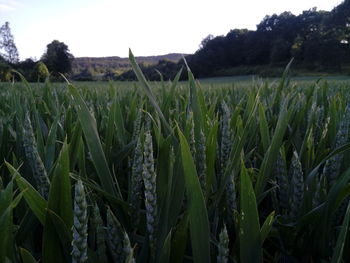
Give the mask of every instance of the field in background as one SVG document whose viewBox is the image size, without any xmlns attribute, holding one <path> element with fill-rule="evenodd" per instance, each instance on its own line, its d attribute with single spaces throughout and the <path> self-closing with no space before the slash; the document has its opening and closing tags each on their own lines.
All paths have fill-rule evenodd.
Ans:
<svg viewBox="0 0 350 263">
<path fill-rule="evenodd" d="M 260 80 L 275 81 L 281 79 L 279 78 L 262 78 L 255 75 L 241 75 L 243 76 L 221 77 L 207 78 L 199 79 L 197 80 L 201 82 L 199 83 L 208 84 L 219 84 L 238 83 L 242 83 L 246 82 L 250 83 L 253 81 Z M 291 77 L 291 81 L 296 83 L 305 82 L 311 83 L 319 80 L 323 81 L 342 82 L 350 82 L 350 76 L 344 75 L 334 76 L 324 75 L 326 76 L 320 75 L 316 75 L 314 76 L 305 76 Z"/>
<path fill-rule="evenodd" d="M 195 80 L 203 87 L 214 87 L 223 86 L 229 87 L 233 84 L 236 85 L 249 86 L 253 83 L 269 82 L 270 83 L 277 82 L 282 78 L 262 78 L 258 76 L 252 75 L 241 75 L 243 76 L 221 77 L 206 78 L 200 79 Z M 350 76 L 344 75 L 335 76 L 323 75 L 316 75 L 314 76 L 305 76 L 291 77 L 290 80 L 293 84 L 304 84 L 311 85 L 317 82 L 323 83 L 327 82 L 331 84 L 345 84 L 350 83 Z M 139 82 L 135 81 L 110 81 L 112 82 L 104 81 L 72 81 L 73 84 L 78 87 L 104 88 L 109 88 L 111 82 L 114 87 L 124 87 L 128 88 L 133 87 Z M 151 81 L 152 85 L 156 87 L 162 86 L 160 81 Z M 188 85 L 188 81 L 179 81 L 179 86 Z M 6 87 L 10 84 L 0 82 L 0 87 Z M 52 85 L 62 86 L 66 85 L 63 83 L 55 83 Z M 45 84 L 36 84 L 32 83 L 31 85 L 36 86 L 42 86 Z M 23 84 L 18 83 L 14 83 L 15 86 Z"/>
<path fill-rule="evenodd" d="M 258 76 L 254 75 L 244 75 L 240 76 L 222 77 L 204 78 L 200 78 L 196 80 L 203 85 L 209 85 L 213 84 L 217 85 L 222 84 L 240 83 L 241 84 L 245 83 L 249 85 L 255 81 L 267 81 L 271 82 L 273 81 L 277 81 L 281 78 L 262 78 Z M 306 76 L 290 77 L 291 81 L 297 83 L 301 83 L 303 82 L 313 84 L 311 83 L 315 82 L 319 80 L 321 81 L 336 82 L 350 82 L 350 76 L 344 75 L 335 76 L 331 75 L 317 75 L 313 76 Z M 132 81 L 117 81 L 113 83 L 118 83 L 118 85 L 124 86 L 129 86 L 131 83 L 136 83 Z M 98 82 L 98 84 L 95 82 L 84 82 L 89 83 L 94 86 L 100 86 L 109 85 L 105 82 Z M 75 82 L 76 85 L 84 85 L 83 82 Z M 179 83 L 187 85 L 187 81 L 180 81 Z M 160 83 L 158 82 L 150 82 L 153 83 Z"/>
</svg>

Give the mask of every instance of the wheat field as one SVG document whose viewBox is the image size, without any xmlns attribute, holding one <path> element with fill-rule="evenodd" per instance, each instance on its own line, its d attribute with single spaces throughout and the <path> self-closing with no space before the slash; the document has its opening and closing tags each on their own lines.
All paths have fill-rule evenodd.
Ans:
<svg viewBox="0 0 350 263">
<path fill-rule="evenodd" d="M 188 68 L 188 81 L 179 83 L 180 71 L 173 81 L 147 83 L 131 52 L 130 59 L 139 81 L 130 83 L 88 84 L 55 83 L 29 84 L 23 79 L 20 83 L 0 85 L 0 262 L 24 263 L 87 262 L 96 263 L 119 262 L 346 262 L 350 260 L 348 228 L 350 217 L 350 154 L 349 132 L 350 112 L 350 83 L 333 81 L 319 81 L 303 83 L 290 82 L 287 69 L 281 79 L 270 81 L 257 79 L 241 84 L 228 83 L 202 84 L 196 81 Z"/>
</svg>

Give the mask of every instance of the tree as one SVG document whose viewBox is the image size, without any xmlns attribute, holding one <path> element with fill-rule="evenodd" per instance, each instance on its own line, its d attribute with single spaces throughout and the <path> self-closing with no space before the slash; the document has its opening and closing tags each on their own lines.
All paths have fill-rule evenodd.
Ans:
<svg viewBox="0 0 350 263">
<path fill-rule="evenodd" d="M 111 80 L 114 80 L 116 78 L 116 74 L 112 69 L 108 68 L 104 74 L 103 77 L 104 80 L 109 80 L 107 81 Z"/>
<path fill-rule="evenodd" d="M 291 44 L 287 41 L 284 39 L 280 38 L 273 41 L 270 56 L 270 64 L 272 64 L 285 63 L 291 59 L 290 48 L 291 50 Z"/>
<path fill-rule="evenodd" d="M 19 57 L 18 53 L 17 48 L 14 42 L 14 38 L 12 34 L 11 35 L 11 30 L 9 24 L 9 22 L 5 22 L 5 24 L 0 27 L 0 55 L 8 62 L 14 64 L 18 62 L 19 61 Z"/>
<path fill-rule="evenodd" d="M 199 44 L 199 49 L 203 49 L 206 45 L 207 43 L 213 39 L 214 39 L 214 36 L 211 34 L 210 34 L 202 40 L 200 46 Z"/>
<path fill-rule="evenodd" d="M 239 66 L 245 63 L 246 56 L 245 55 L 245 50 L 246 48 L 245 43 L 247 36 L 250 32 L 246 29 L 236 29 L 232 30 L 226 35 L 225 40 L 225 53 L 227 57 L 229 67 L 234 67 Z"/>
<path fill-rule="evenodd" d="M 94 80 L 93 75 L 93 69 L 90 67 L 86 67 L 77 74 L 73 75 L 72 78 L 73 79 L 77 81 L 92 81 Z"/>
<path fill-rule="evenodd" d="M 55 76 L 59 73 L 65 74 L 69 74 L 71 72 L 72 68 L 72 62 L 74 58 L 72 54 L 70 53 L 69 52 L 68 46 L 64 43 L 57 40 L 53 40 L 50 44 L 47 45 L 47 49 L 46 53 L 42 56 L 42 60 L 47 66 L 50 72 L 51 71 Z"/>
<path fill-rule="evenodd" d="M 26 80 L 31 82 L 33 81 L 37 81 L 37 77 L 36 76 L 35 78 L 33 73 L 36 63 L 32 58 L 27 58 L 27 59 L 16 64 L 16 70 L 20 72 L 26 79 Z"/>
<path fill-rule="evenodd" d="M 11 73 L 11 68 L 5 60 L 5 59 L 0 56 L 0 81 L 10 81 L 12 76 Z"/>
</svg>

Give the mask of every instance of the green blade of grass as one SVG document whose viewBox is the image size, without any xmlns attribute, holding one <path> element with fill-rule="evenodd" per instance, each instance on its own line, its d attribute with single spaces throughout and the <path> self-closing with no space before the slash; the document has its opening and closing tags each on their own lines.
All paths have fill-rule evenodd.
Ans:
<svg viewBox="0 0 350 263">
<path fill-rule="evenodd" d="M 174 154 L 171 148 L 172 137 L 170 136 L 159 145 L 159 153 L 157 169 L 157 191 L 158 207 L 160 207 L 159 223 L 158 236 L 159 247 L 164 246 L 167 237 L 171 228 L 169 225 L 169 212 L 172 207 L 171 192 L 173 182 L 173 174 L 175 158 Z M 163 253 L 161 250 L 157 253 Z"/>
<path fill-rule="evenodd" d="M 210 129 L 208 137 L 206 143 L 206 147 L 207 167 L 206 190 L 207 193 L 210 193 L 211 188 L 214 182 L 215 174 L 215 163 L 217 151 L 217 136 L 219 124 L 217 120 L 214 125 Z"/>
<path fill-rule="evenodd" d="M 0 204 L 1 208 L 0 215 L 0 258 L 1 262 L 8 258 L 14 260 L 14 249 L 13 245 L 14 241 L 14 229 L 15 225 L 13 223 L 14 218 L 13 211 L 18 204 L 21 200 L 23 196 L 23 192 L 19 193 L 14 199 L 13 186 L 12 180 L 4 190 L 0 192 Z"/>
<path fill-rule="evenodd" d="M 350 180 L 350 168 L 340 176 L 334 183 L 329 191 L 326 201 L 328 211 L 325 211 L 328 213 L 328 217 L 329 216 L 333 215 L 336 211 L 342 200 L 339 200 L 339 196 L 341 196 L 342 191 L 347 185 Z M 343 196 L 344 199 L 347 196 Z"/>
<path fill-rule="evenodd" d="M 74 103 L 85 137 L 89 150 L 91 154 L 92 160 L 95 167 L 101 183 L 103 188 L 110 194 L 115 195 L 117 194 L 120 199 L 122 196 L 118 186 L 118 182 L 114 182 L 113 178 L 108 166 L 106 158 L 104 154 L 98 133 L 96 121 L 89 111 L 83 99 L 76 88 L 72 84 L 68 84 L 69 91 L 72 96 Z M 114 186 L 117 185 L 117 187 Z"/>
<path fill-rule="evenodd" d="M 78 158 L 78 155 L 82 133 L 82 131 L 81 126 L 79 122 L 76 122 L 73 129 L 71 137 L 69 143 L 69 155 L 70 167 L 72 170 L 75 166 Z"/>
<path fill-rule="evenodd" d="M 154 107 L 163 123 L 163 124 L 169 133 L 172 134 L 172 130 L 170 126 L 166 120 L 163 113 L 160 108 L 157 101 L 155 96 L 152 91 L 150 86 L 137 63 L 135 58 L 131 50 L 129 48 L 129 59 L 134 72 L 136 75 L 143 88 L 153 107 Z"/>
<path fill-rule="evenodd" d="M 241 173 L 240 186 L 240 210 L 241 208 L 240 217 L 239 233 L 240 249 L 240 256 L 241 262 L 260 263 L 262 262 L 262 253 L 260 227 L 256 199 L 252 184 L 246 169 L 242 161 Z"/>
<path fill-rule="evenodd" d="M 13 184 L 11 181 L 4 190 L 0 191 L 0 234 L 1 238 L 0 239 L 0 262 L 4 262 L 9 255 L 10 249 L 12 245 L 13 221 L 11 203 L 13 199 Z"/>
<path fill-rule="evenodd" d="M 281 100 L 282 94 L 283 89 L 288 86 L 290 81 L 289 72 L 290 74 L 290 68 L 293 62 L 294 58 L 292 58 L 285 68 L 281 79 L 277 89 L 273 104 L 273 108 L 276 109 L 278 106 Z"/>
<path fill-rule="evenodd" d="M 20 248 L 20 252 L 23 263 L 37 263 L 37 262 L 34 257 L 33 257 L 29 251 L 23 248 Z"/>
<path fill-rule="evenodd" d="M 338 154 L 344 153 L 346 151 L 350 149 L 350 143 L 347 143 L 342 146 L 334 150 L 330 153 L 324 158 L 320 161 L 318 165 L 307 175 L 306 179 L 306 183 L 309 184 L 311 183 L 314 178 L 318 173 L 321 166 L 329 159 Z"/>
<path fill-rule="evenodd" d="M 268 124 L 266 118 L 265 111 L 265 107 L 260 102 L 259 107 L 259 121 L 260 133 L 264 150 L 265 152 L 267 151 L 270 144 L 270 137 L 268 128 Z"/>
<path fill-rule="evenodd" d="M 36 132 L 36 139 L 37 149 L 41 159 L 44 161 L 45 161 L 45 153 L 44 140 L 44 136 L 42 130 L 43 121 L 37 110 L 35 110 L 34 113 L 34 117 L 35 117 L 32 124 L 33 126 L 33 131 L 34 129 L 34 125 L 36 125 L 35 134 Z"/>
<path fill-rule="evenodd" d="M 265 240 L 268 236 L 272 228 L 273 223 L 274 221 L 275 211 L 273 211 L 266 219 L 261 228 L 261 232 L 260 230 L 261 236 L 261 244 L 263 244 Z"/>
<path fill-rule="evenodd" d="M 171 253 L 170 262 L 173 263 L 182 263 L 184 260 L 184 255 L 186 250 L 188 235 L 188 230 L 189 216 L 187 211 L 176 227 L 175 232 L 173 236 L 173 240 L 171 246 Z"/>
<path fill-rule="evenodd" d="M 259 172 L 258 178 L 255 187 L 255 191 L 256 195 L 261 202 L 260 196 L 264 191 L 267 182 L 271 177 L 271 173 L 273 168 L 273 164 L 276 162 L 279 150 L 281 146 L 286 129 L 291 115 L 291 111 L 288 111 L 288 98 L 284 103 L 282 109 L 280 113 L 274 134 L 272 138 L 271 143 L 261 165 Z"/>
<path fill-rule="evenodd" d="M 116 97 L 114 104 L 115 102 L 115 122 L 117 129 L 117 136 L 119 140 L 122 145 L 123 146 L 127 144 L 127 139 L 124 124 L 123 115 L 119 99 L 117 98 Z"/>
<path fill-rule="evenodd" d="M 332 258 L 331 263 L 341 263 L 342 261 L 342 257 L 344 249 L 345 242 L 347 237 L 349 223 L 350 217 L 350 203 L 349 201 L 346 212 L 343 222 L 343 223 L 341 227 L 341 230 L 338 237 L 335 248 Z"/>
<path fill-rule="evenodd" d="M 59 215 L 62 219 L 66 225 L 69 230 L 73 224 L 73 213 L 72 202 L 71 185 L 69 171 L 69 151 L 68 146 L 66 141 L 65 141 L 61 150 L 60 154 L 51 183 L 49 199 L 48 204 L 48 209 L 50 209 Z"/>
<path fill-rule="evenodd" d="M 65 231 L 57 231 L 57 219 L 52 217 L 52 213 L 56 214 L 60 218 L 62 222 L 59 226 L 62 228 L 71 229 L 73 222 L 73 214 L 72 201 L 71 186 L 69 172 L 69 155 L 68 146 L 65 140 L 60 154 L 50 186 L 48 205 L 43 236 L 43 262 L 61 262 L 69 260 L 69 252 L 63 248 L 67 247 L 66 242 L 62 243 L 61 235 Z"/>
<path fill-rule="evenodd" d="M 172 235 L 171 230 L 166 237 L 165 241 L 164 242 L 163 246 L 161 250 L 159 259 L 156 261 L 161 263 L 165 263 L 169 262 L 170 258 L 171 241 Z"/>
<path fill-rule="evenodd" d="M 178 132 L 180 140 L 181 152 L 182 159 L 186 190 L 187 195 L 189 204 L 188 205 L 190 226 L 190 230 L 192 249 L 194 261 L 196 263 L 201 263 L 210 262 L 210 239 L 209 222 L 205 202 L 196 170 L 189 146 L 183 134 L 178 127 Z"/>
<path fill-rule="evenodd" d="M 42 247 L 43 255 L 43 262 L 69 262 L 71 258 L 70 251 L 71 253 L 71 247 L 72 235 L 70 230 L 67 226 L 63 219 L 52 210 L 48 209 L 47 212 L 47 222 L 44 231 L 43 249 Z"/>
<path fill-rule="evenodd" d="M 47 206 L 47 202 L 34 188 L 28 181 L 26 181 L 12 165 L 5 161 L 5 163 L 15 180 L 18 187 L 23 193 L 24 198 L 32 211 L 38 219 L 42 225 L 45 225 L 45 219 Z"/>
<path fill-rule="evenodd" d="M 174 166 L 172 179 L 171 186 L 171 196 L 169 196 L 169 198 L 168 205 L 170 200 L 171 204 L 171 209 L 169 209 L 169 226 L 175 226 L 177 223 L 177 218 L 181 212 L 183 204 L 184 197 L 185 191 L 185 179 L 182 172 L 181 151 L 180 147 L 176 147 L 174 150 L 175 161 Z"/>
<path fill-rule="evenodd" d="M 190 88 L 190 96 L 189 105 L 192 111 L 193 111 L 194 125 L 195 139 L 196 145 L 198 148 L 198 143 L 200 140 L 200 134 L 202 126 L 203 121 L 202 118 L 202 111 L 199 99 L 199 96 L 196 83 L 193 75 L 185 60 L 188 73 L 189 84 Z"/>
<path fill-rule="evenodd" d="M 182 72 L 182 68 L 181 68 L 176 75 L 174 79 L 171 84 L 170 91 L 163 104 L 162 108 L 166 110 L 166 112 L 168 108 L 171 101 L 172 100 L 174 100 L 175 96 L 176 87 L 180 78 Z"/>
<path fill-rule="evenodd" d="M 51 171 L 50 170 L 54 161 L 55 155 L 55 147 L 57 135 L 58 117 L 56 117 L 50 129 L 47 140 L 45 151 L 45 167 L 47 171 Z"/>
<path fill-rule="evenodd" d="M 109 111 L 108 118 L 107 130 L 106 130 L 104 150 L 105 150 L 106 159 L 109 160 L 111 159 L 112 144 L 115 131 L 114 127 L 115 123 L 116 107 L 116 101 L 114 101 L 111 106 Z"/>
</svg>

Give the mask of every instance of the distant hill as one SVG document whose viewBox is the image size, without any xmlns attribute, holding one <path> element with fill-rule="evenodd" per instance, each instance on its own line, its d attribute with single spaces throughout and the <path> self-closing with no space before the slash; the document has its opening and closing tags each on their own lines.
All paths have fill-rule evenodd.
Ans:
<svg viewBox="0 0 350 263">
<path fill-rule="evenodd" d="M 113 71 L 119 74 L 128 70 L 132 67 L 131 66 L 128 58 L 124 58 L 116 56 L 112 56 L 110 57 L 79 57 L 75 58 L 72 65 L 73 73 L 76 74 L 80 72 L 88 70 L 96 74 L 103 74 L 109 71 Z M 170 53 L 170 54 L 154 56 L 144 56 L 136 57 L 137 62 L 144 65 L 144 66 L 148 66 L 156 64 L 161 60 L 165 60 L 177 63 L 182 57 L 187 55 L 186 54 Z"/>
</svg>

